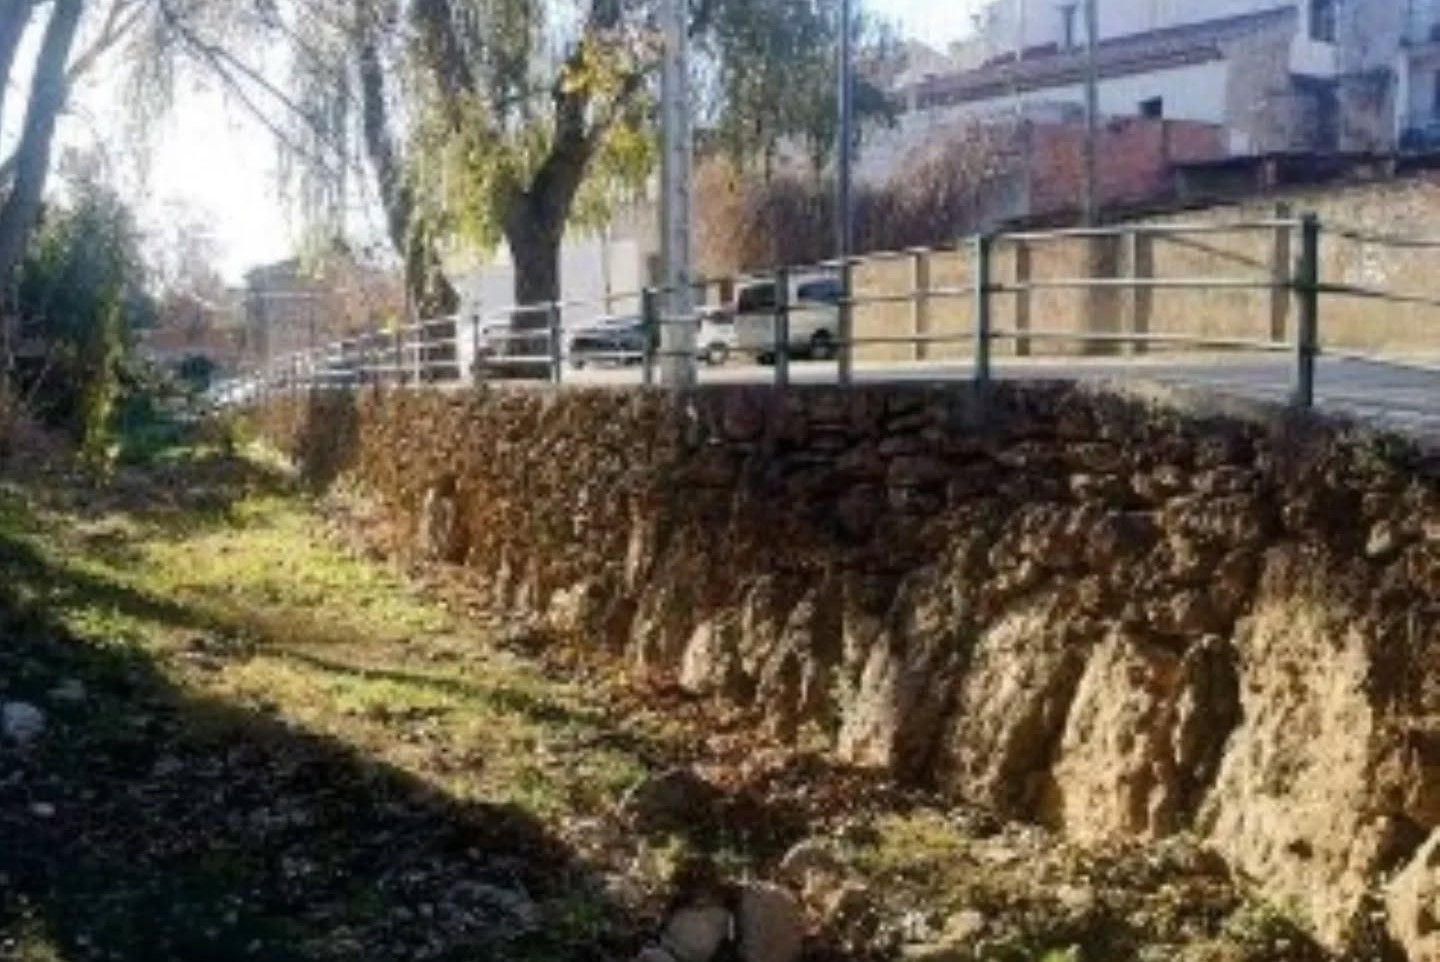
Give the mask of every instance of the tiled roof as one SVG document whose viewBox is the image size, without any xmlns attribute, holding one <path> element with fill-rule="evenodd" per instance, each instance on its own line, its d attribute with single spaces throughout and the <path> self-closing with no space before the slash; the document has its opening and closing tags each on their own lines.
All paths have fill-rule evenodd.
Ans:
<svg viewBox="0 0 1440 962">
<path fill-rule="evenodd" d="M 1222 58 L 1221 44 L 1297 20 L 1295 7 L 1281 7 L 1264 11 L 1123 36 L 1102 41 L 1096 48 L 1096 72 L 1101 79 L 1211 61 Z M 1075 83 L 1084 79 L 1087 68 L 1084 47 L 1030 55 L 1018 61 L 1000 62 L 970 71 L 930 78 L 913 85 L 917 103 L 922 107 L 966 102 Z"/>
</svg>

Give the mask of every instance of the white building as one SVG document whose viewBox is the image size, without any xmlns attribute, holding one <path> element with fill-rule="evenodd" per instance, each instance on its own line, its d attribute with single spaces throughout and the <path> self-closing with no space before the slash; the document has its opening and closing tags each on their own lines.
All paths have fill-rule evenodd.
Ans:
<svg viewBox="0 0 1440 962">
<path fill-rule="evenodd" d="M 1414 140 L 1440 113 L 1440 0 L 1098 0 L 1097 83 L 1101 113 L 1110 117 L 1145 116 L 1221 124 L 1229 131 L 1232 152 L 1242 154 L 1288 151 L 1387 151 Z M 916 128 L 940 126 L 958 117 L 990 113 L 1083 108 L 1086 69 L 1084 0 L 993 0 L 977 18 L 977 36 L 968 46 L 967 58 L 981 66 L 915 79 L 903 91 L 907 112 L 897 139 L 910 140 Z"/>
</svg>

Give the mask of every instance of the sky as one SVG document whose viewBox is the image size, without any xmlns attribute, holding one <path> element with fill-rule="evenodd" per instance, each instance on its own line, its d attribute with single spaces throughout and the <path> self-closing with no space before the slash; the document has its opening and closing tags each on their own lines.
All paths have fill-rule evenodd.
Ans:
<svg viewBox="0 0 1440 962">
<path fill-rule="evenodd" d="M 139 209 L 142 226 L 158 236 L 178 208 L 212 223 L 223 276 L 231 283 L 238 282 L 248 268 L 288 257 L 296 247 L 297 233 L 280 195 L 277 158 L 269 136 L 218 92 L 193 85 L 178 92 L 177 107 L 153 136 L 153 147 L 144 182 L 135 182 L 133 197 Z M 897 22 L 903 34 L 939 47 L 962 36 L 970 26 L 970 11 L 978 0 L 863 0 L 871 11 Z M 93 143 L 106 117 L 119 110 L 113 91 L 97 89 L 80 98 L 79 107 L 67 121 L 72 129 L 62 132 L 62 142 Z M 379 235 L 380 224 L 368 225 Z M 100 138 L 114 141 L 107 133 Z"/>
</svg>

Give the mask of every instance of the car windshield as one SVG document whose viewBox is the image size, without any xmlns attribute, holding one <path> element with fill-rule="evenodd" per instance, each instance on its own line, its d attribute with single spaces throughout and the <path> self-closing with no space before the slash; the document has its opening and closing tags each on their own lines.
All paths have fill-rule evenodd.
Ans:
<svg viewBox="0 0 1440 962">
<path fill-rule="evenodd" d="M 737 301 L 737 311 L 741 313 L 748 313 L 773 310 L 776 305 L 776 289 L 774 283 L 766 283 L 743 288 L 739 293 Z"/>
<path fill-rule="evenodd" d="M 801 301 L 816 302 L 830 304 L 838 304 L 842 298 L 841 286 L 838 280 L 832 279 L 826 279 L 802 283 L 797 290 L 797 298 Z"/>
</svg>

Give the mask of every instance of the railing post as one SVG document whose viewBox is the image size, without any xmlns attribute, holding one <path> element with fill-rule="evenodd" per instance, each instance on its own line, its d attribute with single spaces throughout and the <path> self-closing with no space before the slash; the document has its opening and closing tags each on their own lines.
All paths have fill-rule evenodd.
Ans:
<svg viewBox="0 0 1440 962">
<path fill-rule="evenodd" d="M 913 292 L 912 321 L 913 333 L 916 339 L 913 343 L 912 357 L 916 362 L 926 360 L 929 355 L 929 342 L 925 339 L 931 332 L 930 314 L 931 300 L 929 292 L 931 287 L 932 265 L 930 252 L 922 250 L 912 253 L 912 276 Z"/>
<path fill-rule="evenodd" d="M 481 356 L 481 324 L 479 312 L 470 314 L 471 342 L 471 356 L 468 380 L 471 385 L 476 385 L 480 383 L 483 370 Z M 459 336 L 457 326 L 457 346 Z"/>
<path fill-rule="evenodd" d="M 1293 294 L 1293 287 L 1291 282 L 1293 230 L 1292 224 L 1288 223 L 1293 217 L 1293 209 L 1289 203 L 1281 202 L 1276 204 L 1274 213 L 1277 220 L 1281 222 L 1275 229 L 1271 259 L 1272 286 L 1270 302 L 1270 340 L 1277 343 L 1285 342 L 1287 335 L 1287 321 Z"/>
<path fill-rule="evenodd" d="M 1031 329 L 1032 303 L 1032 293 L 1029 286 L 1033 277 L 1032 249 L 1028 241 L 1018 240 L 1013 242 L 1015 247 L 1015 278 L 1016 288 L 1013 298 L 1015 306 L 1014 310 L 1015 326 L 1017 333 L 1015 348 L 1017 357 L 1029 357 L 1032 352 L 1032 340 L 1023 334 Z"/>
<path fill-rule="evenodd" d="M 839 306 L 838 329 L 837 377 L 840 386 L 848 386 L 853 382 L 854 338 L 854 269 L 851 257 L 847 251 L 841 262 L 841 283 L 842 299 Z"/>
<path fill-rule="evenodd" d="M 775 316 L 773 325 L 775 381 L 777 387 L 783 388 L 789 386 L 790 376 L 789 364 L 790 356 L 790 271 L 782 267 L 775 272 Z M 842 319 L 841 328 L 843 333 L 844 327 Z M 845 335 L 841 333 L 842 343 Z"/>
<path fill-rule="evenodd" d="M 1131 334 L 1143 337 L 1151 333 L 1155 291 L 1153 281 L 1155 272 L 1153 236 L 1147 232 L 1139 230 L 1129 230 L 1126 235 L 1128 249 L 1126 258 L 1131 285 L 1130 292 L 1131 317 L 1130 322 Z M 1142 355 L 1149 352 L 1150 344 L 1147 340 L 1129 341 L 1129 354 Z"/>
<path fill-rule="evenodd" d="M 1314 405 L 1315 363 L 1319 340 L 1320 252 L 1320 223 L 1316 214 L 1308 213 L 1301 218 L 1301 244 L 1300 259 L 1294 284 L 1298 306 L 1298 322 L 1294 344 L 1295 352 L 1294 392 L 1293 401 L 1298 407 L 1309 408 Z"/>
<path fill-rule="evenodd" d="M 641 300 L 642 324 L 644 335 L 642 361 L 642 381 L 645 387 L 654 386 L 655 377 L 656 350 L 659 339 L 659 298 L 656 290 L 650 286 L 642 289 Z"/>
<path fill-rule="evenodd" d="M 561 305 L 557 302 L 550 302 L 546 308 L 551 378 L 551 382 L 557 385 L 563 383 L 563 364 L 564 352 Z"/>
<path fill-rule="evenodd" d="M 973 238 L 974 332 L 975 345 L 974 366 L 974 379 L 977 385 L 985 386 L 991 381 L 991 266 L 992 238 L 982 232 Z"/>
</svg>

